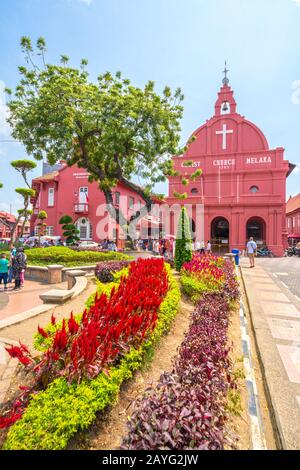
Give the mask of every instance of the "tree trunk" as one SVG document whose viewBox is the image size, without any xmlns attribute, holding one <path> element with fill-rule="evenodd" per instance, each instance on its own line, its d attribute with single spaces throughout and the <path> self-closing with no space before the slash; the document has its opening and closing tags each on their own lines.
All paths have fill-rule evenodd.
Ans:
<svg viewBox="0 0 300 470">
<path fill-rule="evenodd" d="M 147 204 L 138 211 L 129 219 L 124 215 L 120 209 L 114 205 L 112 193 L 111 189 L 106 189 L 108 190 L 103 190 L 105 197 L 106 203 L 106 207 L 109 214 L 116 222 L 122 229 L 127 239 L 133 246 L 133 242 L 136 238 L 136 226 L 141 219 L 151 211 L 152 200 L 149 198 L 145 201 L 145 195 L 142 194 L 142 190 L 138 191 L 141 197 Z M 136 190 L 135 189 L 135 185 L 132 184 L 132 189 Z"/>
</svg>

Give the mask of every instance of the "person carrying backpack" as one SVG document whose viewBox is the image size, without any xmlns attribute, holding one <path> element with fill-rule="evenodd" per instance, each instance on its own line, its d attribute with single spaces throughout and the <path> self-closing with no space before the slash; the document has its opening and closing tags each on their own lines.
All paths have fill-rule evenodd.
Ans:
<svg viewBox="0 0 300 470">
<path fill-rule="evenodd" d="M 257 250 L 257 245 L 253 238 L 254 237 L 250 237 L 248 242 L 247 245 L 247 253 L 249 258 L 250 264 L 250 268 L 254 268 L 255 266 L 255 257 Z"/>
</svg>

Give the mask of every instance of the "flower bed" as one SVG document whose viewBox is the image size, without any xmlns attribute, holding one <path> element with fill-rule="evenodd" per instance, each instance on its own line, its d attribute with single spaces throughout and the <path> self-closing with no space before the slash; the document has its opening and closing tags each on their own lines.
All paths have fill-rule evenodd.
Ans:
<svg viewBox="0 0 300 470">
<path fill-rule="evenodd" d="M 101 262 L 96 265 L 95 271 L 95 275 L 99 281 L 103 283 L 112 282 L 114 281 L 114 273 L 129 265 L 130 261 L 129 261 L 123 260 L 125 261 L 115 261 Z"/>
<path fill-rule="evenodd" d="M 109 297 L 104 294 L 96 297 L 94 305 L 83 314 L 80 324 L 73 316 L 54 332 L 52 332 L 51 345 L 34 366 L 36 377 L 47 385 L 45 390 L 30 396 L 30 401 L 21 419 L 10 428 L 4 449 L 60 449 L 65 448 L 69 440 L 78 430 L 87 428 L 94 420 L 97 412 L 102 411 L 116 400 L 122 382 L 131 377 L 134 371 L 141 366 L 143 358 L 152 351 L 154 346 L 162 335 L 169 327 L 178 309 L 180 294 L 178 286 L 169 269 L 165 267 L 162 260 L 140 260 L 130 265 L 128 278 L 121 278 L 118 289 L 113 288 Z M 21 345 L 18 354 L 21 360 L 29 361 L 28 366 L 33 367 L 33 359 Z M 49 333 L 45 330 L 40 329 L 40 334 L 49 340 Z M 21 406 L 19 410 L 14 408 L 13 413 L 23 412 Z"/>
<path fill-rule="evenodd" d="M 189 262 L 184 264 L 181 271 L 181 283 L 183 291 L 188 296 L 196 303 L 205 292 L 216 292 L 224 288 L 224 284 L 227 283 L 227 287 L 233 297 L 238 295 L 238 285 L 231 268 L 232 268 L 230 261 L 211 255 L 194 254 L 193 259 Z"/>
<path fill-rule="evenodd" d="M 229 356 L 227 332 L 229 320 L 230 302 L 238 297 L 237 284 L 232 265 L 222 261 L 221 269 L 223 282 L 218 292 L 208 292 L 202 296 L 193 314 L 190 328 L 181 347 L 172 372 L 162 374 L 159 384 L 154 388 L 149 388 L 141 399 L 137 401 L 134 411 L 128 425 L 128 434 L 123 441 L 122 449 L 143 449 L 152 450 L 159 449 L 176 450 L 193 449 L 222 450 L 226 441 L 225 425 L 227 418 L 226 404 L 228 392 L 236 387 L 231 375 L 231 364 Z M 186 272 L 193 264 L 184 267 Z M 198 271 L 193 271 L 197 276 L 201 277 Z"/>
</svg>

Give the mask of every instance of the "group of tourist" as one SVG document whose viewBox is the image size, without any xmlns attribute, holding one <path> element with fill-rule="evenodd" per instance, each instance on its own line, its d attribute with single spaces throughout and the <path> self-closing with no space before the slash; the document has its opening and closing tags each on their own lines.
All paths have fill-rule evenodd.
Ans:
<svg viewBox="0 0 300 470">
<path fill-rule="evenodd" d="M 212 246 L 210 241 L 209 239 L 205 245 L 205 242 L 203 240 L 201 241 L 194 239 L 192 245 L 192 250 L 201 254 L 203 254 L 207 253 L 207 254 L 211 253 L 212 249 Z"/>
<path fill-rule="evenodd" d="M 0 256 L 0 285 L 4 284 L 4 290 L 7 290 L 7 284 L 11 283 L 14 278 L 15 287 L 14 285 L 14 290 L 20 289 L 24 284 L 24 278 L 27 258 L 23 247 L 15 248 L 14 245 L 11 249 L 9 259 L 6 253 L 2 253 Z"/>
<path fill-rule="evenodd" d="M 175 249 L 175 245 L 176 241 L 172 238 L 168 239 L 153 239 L 137 239 L 135 243 L 135 247 L 137 251 L 149 251 L 155 255 L 159 255 L 164 257 L 170 259 L 174 258 Z M 192 249 L 194 252 L 198 252 L 202 254 L 211 253 L 212 247 L 210 240 L 207 241 L 207 243 L 194 239 L 192 243 Z"/>
<path fill-rule="evenodd" d="M 142 251 L 148 251 L 155 255 L 164 257 L 169 259 L 173 258 L 174 243 L 174 239 L 155 239 L 149 238 L 151 239 L 137 239 L 135 243 L 135 247 L 137 251 L 141 252 Z"/>
</svg>

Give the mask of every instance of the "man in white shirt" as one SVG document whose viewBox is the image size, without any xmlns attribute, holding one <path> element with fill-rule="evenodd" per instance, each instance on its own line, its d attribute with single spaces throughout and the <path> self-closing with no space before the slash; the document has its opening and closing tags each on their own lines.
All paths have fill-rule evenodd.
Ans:
<svg viewBox="0 0 300 470">
<path fill-rule="evenodd" d="M 195 244 L 195 251 L 200 252 L 201 247 L 201 243 L 198 239 Z"/>
<path fill-rule="evenodd" d="M 248 242 L 247 245 L 247 253 L 249 258 L 250 264 L 250 268 L 253 268 L 254 266 L 255 256 L 257 249 L 257 245 L 253 238 L 254 237 L 250 237 Z"/>
</svg>

